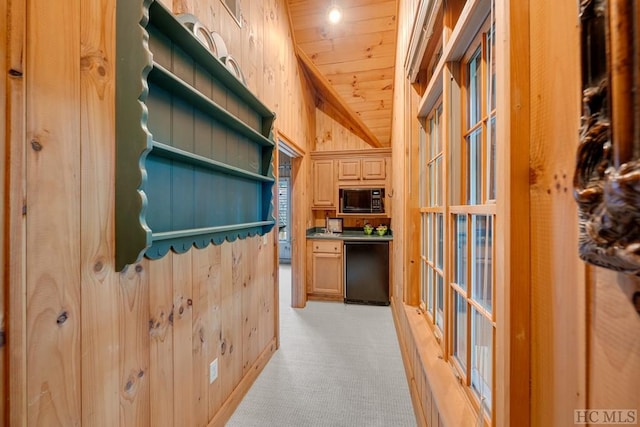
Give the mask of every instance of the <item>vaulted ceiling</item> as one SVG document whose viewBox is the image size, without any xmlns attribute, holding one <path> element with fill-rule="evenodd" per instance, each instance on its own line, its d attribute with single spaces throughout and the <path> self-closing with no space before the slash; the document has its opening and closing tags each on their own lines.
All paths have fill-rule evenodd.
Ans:
<svg viewBox="0 0 640 427">
<path fill-rule="evenodd" d="M 394 69 L 395 63 L 397 20 L 397 0 L 287 0 L 296 52 L 301 63 L 316 90 L 321 101 L 328 104 L 341 122 L 373 147 L 390 147 Z M 333 2 L 342 9 L 342 20 L 336 24 L 330 23 L 327 18 L 328 9 Z"/>
</svg>

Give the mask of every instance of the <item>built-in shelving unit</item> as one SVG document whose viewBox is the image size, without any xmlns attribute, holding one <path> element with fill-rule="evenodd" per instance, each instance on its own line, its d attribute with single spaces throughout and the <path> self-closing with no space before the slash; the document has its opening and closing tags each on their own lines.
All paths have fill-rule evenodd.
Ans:
<svg viewBox="0 0 640 427">
<path fill-rule="evenodd" d="M 272 162 L 274 145 L 272 131 L 275 115 L 246 87 L 240 70 L 230 56 L 218 58 L 187 25 L 156 0 L 119 0 L 117 6 L 116 127 L 117 164 L 116 169 L 116 270 L 120 270 L 144 256 L 153 259 L 163 257 L 170 249 L 180 254 L 194 246 L 200 248 L 270 231 L 274 225 L 272 188 L 275 181 Z M 203 31 L 202 25 L 196 25 L 198 31 Z"/>
</svg>

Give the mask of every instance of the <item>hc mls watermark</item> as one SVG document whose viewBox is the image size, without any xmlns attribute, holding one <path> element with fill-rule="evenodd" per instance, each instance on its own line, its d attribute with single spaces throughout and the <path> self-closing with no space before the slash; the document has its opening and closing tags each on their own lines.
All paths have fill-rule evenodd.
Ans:
<svg viewBox="0 0 640 427">
<path fill-rule="evenodd" d="M 579 425 L 590 424 L 596 425 L 598 424 L 621 425 L 636 425 L 638 422 L 637 410 L 633 409 L 580 409 L 578 410 L 574 410 L 574 424 L 581 424 Z"/>
</svg>

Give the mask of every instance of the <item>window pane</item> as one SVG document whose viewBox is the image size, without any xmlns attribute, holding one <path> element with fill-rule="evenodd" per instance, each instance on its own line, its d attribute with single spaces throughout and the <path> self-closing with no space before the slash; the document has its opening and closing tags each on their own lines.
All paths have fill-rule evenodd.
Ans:
<svg viewBox="0 0 640 427">
<path fill-rule="evenodd" d="M 482 404 L 486 412 L 491 416 L 492 388 L 492 371 L 493 327 L 491 323 L 483 316 L 479 312 L 472 308 L 471 365 L 471 385 L 474 392 Z"/>
<path fill-rule="evenodd" d="M 427 265 L 422 259 L 420 263 L 421 264 L 420 275 L 420 300 L 425 306 L 426 308 L 427 290 L 428 292 L 427 282 L 426 277 L 427 279 Z"/>
<path fill-rule="evenodd" d="M 488 111 L 490 112 L 496 108 L 496 94 L 495 89 L 496 83 L 495 79 L 496 77 L 495 54 L 494 50 L 495 44 L 495 31 L 493 25 L 487 35 L 487 52 L 486 63 L 488 64 L 487 68 L 491 71 L 487 75 L 487 85 L 489 96 L 487 100 Z"/>
<path fill-rule="evenodd" d="M 435 167 L 433 162 L 428 165 L 428 189 L 429 187 L 428 196 L 428 206 L 433 207 L 435 203 L 435 186 L 436 182 L 435 181 Z"/>
<path fill-rule="evenodd" d="M 468 116 L 467 129 L 469 129 L 479 121 L 481 116 L 481 102 L 482 98 L 481 89 L 481 57 L 480 59 L 481 51 L 482 50 L 478 49 L 467 65 L 467 78 Z"/>
<path fill-rule="evenodd" d="M 426 206 L 427 198 L 426 199 L 427 187 L 427 174 L 426 170 L 427 160 L 426 133 L 423 127 L 420 125 L 419 140 L 419 198 L 419 202 L 421 207 Z"/>
<path fill-rule="evenodd" d="M 488 161 L 489 165 L 489 171 L 488 181 L 489 185 L 488 192 L 488 200 L 496 200 L 496 120 L 495 116 L 491 118 L 490 129 L 490 140 L 489 157 Z"/>
<path fill-rule="evenodd" d="M 455 291 L 454 296 L 454 331 L 453 329 L 454 337 L 453 344 L 454 346 L 453 353 L 466 374 L 467 368 L 467 347 L 467 304 L 466 299 Z"/>
<path fill-rule="evenodd" d="M 437 268 L 443 269 L 443 256 L 444 252 L 443 249 L 444 243 L 444 239 L 443 232 L 444 234 L 443 223 L 443 214 L 436 214 L 436 235 L 437 239 L 436 246 L 437 244 L 436 253 L 437 251 L 436 264 Z"/>
<path fill-rule="evenodd" d="M 436 154 L 442 152 L 443 148 L 442 132 L 441 117 L 442 113 L 442 109 L 441 105 L 437 108 L 435 117 L 436 123 Z"/>
<path fill-rule="evenodd" d="M 433 221 L 433 214 L 427 214 L 427 226 L 425 230 L 425 237 L 427 240 L 427 258 L 429 262 L 434 263 L 434 257 L 433 244 L 434 240 L 432 223 Z"/>
<path fill-rule="evenodd" d="M 427 237 L 428 237 L 426 233 L 427 227 L 427 214 L 422 212 L 421 217 L 421 231 L 422 229 L 421 238 L 421 249 L 420 253 L 423 257 L 427 258 Z"/>
<path fill-rule="evenodd" d="M 444 318 L 443 314 L 444 304 L 444 281 L 442 276 L 436 272 L 435 274 L 436 280 L 436 284 L 437 302 L 436 323 L 442 331 L 444 329 L 443 320 Z"/>
<path fill-rule="evenodd" d="M 434 270 L 429 265 L 426 270 L 427 274 L 427 310 L 433 317 L 434 285 Z"/>
<path fill-rule="evenodd" d="M 472 240 L 471 244 L 472 258 L 472 269 L 471 273 L 472 291 L 472 298 L 490 312 L 492 309 L 492 283 L 493 279 L 492 264 L 492 222 L 488 216 L 471 215 Z"/>
<path fill-rule="evenodd" d="M 435 206 L 443 206 L 442 188 L 443 184 L 442 173 L 442 157 L 438 157 L 435 162 L 435 174 L 436 184 L 435 182 L 436 189 Z"/>
<path fill-rule="evenodd" d="M 436 149 L 436 128 L 435 117 L 432 116 L 429 120 L 429 160 L 433 159 L 435 157 Z"/>
<path fill-rule="evenodd" d="M 467 219 L 466 215 L 454 215 L 454 249 L 454 282 L 466 290 L 467 260 Z"/>
<path fill-rule="evenodd" d="M 482 195 L 481 191 L 482 181 L 482 129 L 476 129 L 466 138 L 467 146 L 467 163 L 468 167 L 467 174 L 467 200 L 470 205 L 480 204 Z"/>
</svg>

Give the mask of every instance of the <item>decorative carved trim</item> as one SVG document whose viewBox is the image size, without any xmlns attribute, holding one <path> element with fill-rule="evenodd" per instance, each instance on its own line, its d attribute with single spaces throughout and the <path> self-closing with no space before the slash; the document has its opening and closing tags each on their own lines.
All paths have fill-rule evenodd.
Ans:
<svg viewBox="0 0 640 427">
<path fill-rule="evenodd" d="M 637 85 L 637 54 L 638 26 L 631 2 L 616 0 L 582 0 L 580 5 L 582 56 L 583 113 L 574 182 L 574 195 L 578 204 L 580 227 L 579 256 L 587 262 L 603 267 L 640 276 L 640 163 L 638 155 L 638 123 L 634 124 L 634 118 L 637 114 L 639 95 L 632 88 Z M 615 29 L 616 34 L 611 34 L 610 28 Z"/>
</svg>

